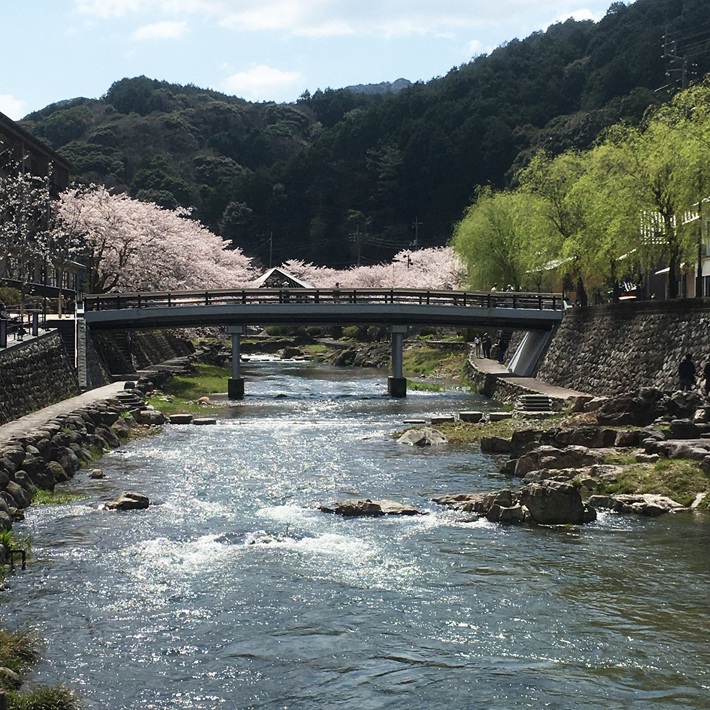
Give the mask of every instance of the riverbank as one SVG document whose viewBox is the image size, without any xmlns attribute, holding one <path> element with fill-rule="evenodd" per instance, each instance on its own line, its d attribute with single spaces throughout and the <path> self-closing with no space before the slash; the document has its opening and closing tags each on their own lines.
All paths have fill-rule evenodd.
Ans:
<svg viewBox="0 0 710 710">
<path fill-rule="evenodd" d="M 24 510 L 34 504 L 65 503 L 75 497 L 53 493 L 57 485 L 71 480 L 80 470 L 94 465 L 99 458 L 125 441 L 155 433 L 163 418 L 160 412 L 146 408 L 142 393 L 134 387 L 127 389 L 125 383 L 115 383 L 56 404 L 0 427 L 0 564 L 13 560 L 19 565 L 20 558 L 12 553 L 22 547 L 22 540 L 12 535 L 13 523 L 24 520 Z M 73 690 L 63 685 L 35 686 L 28 691 L 22 690 L 23 678 L 41 658 L 42 645 L 33 633 L 0 631 L 0 710 L 75 710 L 80 707 L 80 701 Z"/>
<path fill-rule="evenodd" d="M 479 423 L 456 421 L 436 423 L 436 427 L 452 446 L 478 444 L 483 453 L 508 457 L 500 472 L 523 485 L 548 481 L 571 484 L 581 490 L 583 501 L 621 512 L 637 512 L 649 515 L 676 509 L 670 502 L 662 509 L 648 496 L 662 496 L 674 502 L 678 509 L 710 510 L 710 423 L 710 408 L 695 397 L 681 393 L 664 395 L 656 393 L 656 414 L 664 412 L 650 425 L 624 425 L 625 416 L 616 409 L 617 425 L 608 425 L 609 412 L 616 408 L 612 399 L 596 413 L 563 413 L 545 420 L 527 418 L 525 412 L 517 412 L 500 421 L 491 421 L 486 417 Z M 628 505 L 629 496 L 635 496 L 636 509 Z"/>
</svg>

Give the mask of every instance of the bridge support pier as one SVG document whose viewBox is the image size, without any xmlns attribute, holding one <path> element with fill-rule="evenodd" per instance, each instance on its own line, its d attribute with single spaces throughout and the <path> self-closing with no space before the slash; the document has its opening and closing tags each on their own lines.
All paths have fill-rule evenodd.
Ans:
<svg viewBox="0 0 710 710">
<path fill-rule="evenodd" d="M 232 376 L 228 381 L 228 397 L 232 400 L 240 400 L 244 398 L 245 388 L 244 380 L 240 375 L 240 337 L 244 334 L 245 330 L 244 326 L 228 326 L 227 331 L 232 337 Z"/>
<path fill-rule="evenodd" d="M 402 326 L 396 325 L 391 327 L 392 347 L 392 376 L 388 378 L 388 392 L 390 396 L 398 398 L 406 397 L 407 383 L 406 378 L 403 377 L 403 343 L 404 337 L 407 331 L 407 326 Z"/>
</svg>

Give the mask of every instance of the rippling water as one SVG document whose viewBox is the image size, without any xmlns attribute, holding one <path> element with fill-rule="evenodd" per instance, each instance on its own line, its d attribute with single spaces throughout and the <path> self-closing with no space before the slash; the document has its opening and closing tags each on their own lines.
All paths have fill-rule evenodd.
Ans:
<svg viewBox="0 0 710 710">
<path fill-rule="evenodd" d="M 102 459 L 109 480 L 91 482 L 81 473 L 69 486 L 87 492 L 90 498 L 71 505 L 31 508 L 23 528 L 34 536 L 36 563 L 11 579 L 3 607 L 5 625 L 35 626 L 47 640 L 47 659 L 37 668 L 37 681 L 71 683 L 91 710 L 295 708 L 419 709 L 480 708 L 710 708 L 710 522 L 707 516 L 685 514 L 650 520 L 603 515 L 585 528 L 498 527 L 485 521 L 469 522 L 428 502 L 435 494 L 503 488 L 498 461 L 469 447 L 421 451 L 396 444 L 390 435 L 407 416 L 487 405 L 466 392 L 411 393 L 405 402 L 386 398 L 383 372 L 353 373 L 300 364 L 263 361 L 249 364 L 246 400 L 215 427 L 172 427 L 150 440 L 133 442 Z M 417 504 L 430 513 L 419 518 L 346 520 L 318 512 L 317 504 L 354 496 L 392 498 Z M 147 511 L 112 513 L 97 510 L 96 504 L 125 489 L 146 493 L 155 504 Z"/>
</svg>

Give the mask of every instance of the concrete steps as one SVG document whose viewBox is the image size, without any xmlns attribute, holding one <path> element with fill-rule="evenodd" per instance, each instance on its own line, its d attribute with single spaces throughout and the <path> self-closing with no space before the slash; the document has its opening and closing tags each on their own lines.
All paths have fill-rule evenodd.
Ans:
<svg viewBox="0 0 710 710">
<path fill-rule="evenodd" d="M 524 395 L 519 398 L 518 403 L 518 409 L 526 412 L 545 413 L 552 412 L 552 402 L 549 396 L 540 394 L 538 395 Z"/>
</svg>

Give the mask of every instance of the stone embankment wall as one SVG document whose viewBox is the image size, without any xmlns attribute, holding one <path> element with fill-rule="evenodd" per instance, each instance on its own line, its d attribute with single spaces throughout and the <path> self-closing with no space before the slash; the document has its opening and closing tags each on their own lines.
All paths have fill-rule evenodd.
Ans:
<svg viewBox="0 0 710 710">
<path fill-rule="evenodd" d="M 79 394 L 79 387 L 58 332 L 53 331 L 22 344 L 0 351 L 0 424 L 6 423 L 56 402 Z"/>
<path fill-rule="evenodd" d="M 39 489 L 54 490 L 56 484 L 68 481 L 84 466 L 89 466 L 95 457 L 119 446 L 122 440 L 127 439 L 131 428 L 142 424 L 146 430 L 163 424 L 165 420 L 161 413 L 145 405 L 143 392 L 136 387 L 111 398 L 60 415 L 32 431 L 0 443 L 0 530 L 11 530 L 13 521 L 23 519 L 22 510 L 30 506 Z M 4 561 L 0 550 L 0 564 Z"/>
<path fill-rule="evenodd" d="M 678 387 L 677 364 L 687 352 L 691 353 L 699 373 L 710 358 L 710 299 L 684 299 L 686 300 L 612 304 L 568 311 L 538 372 L 539 379 L 552 384 L 600 396 L 609 396 L 637 390 L 641 387 L 651 387 L 663 390 L 674 390 Z"/>
<path fill-rule="evenodd" d="M 168 360 L 193 354 L 194 349 L 187 337 L 181 337 L 180 332 L 162 331 L 122 331 L 114 333 L 92 333 L 92 340 L 101 359 L 112 375 L 130 374 Z"/>
</svg>

